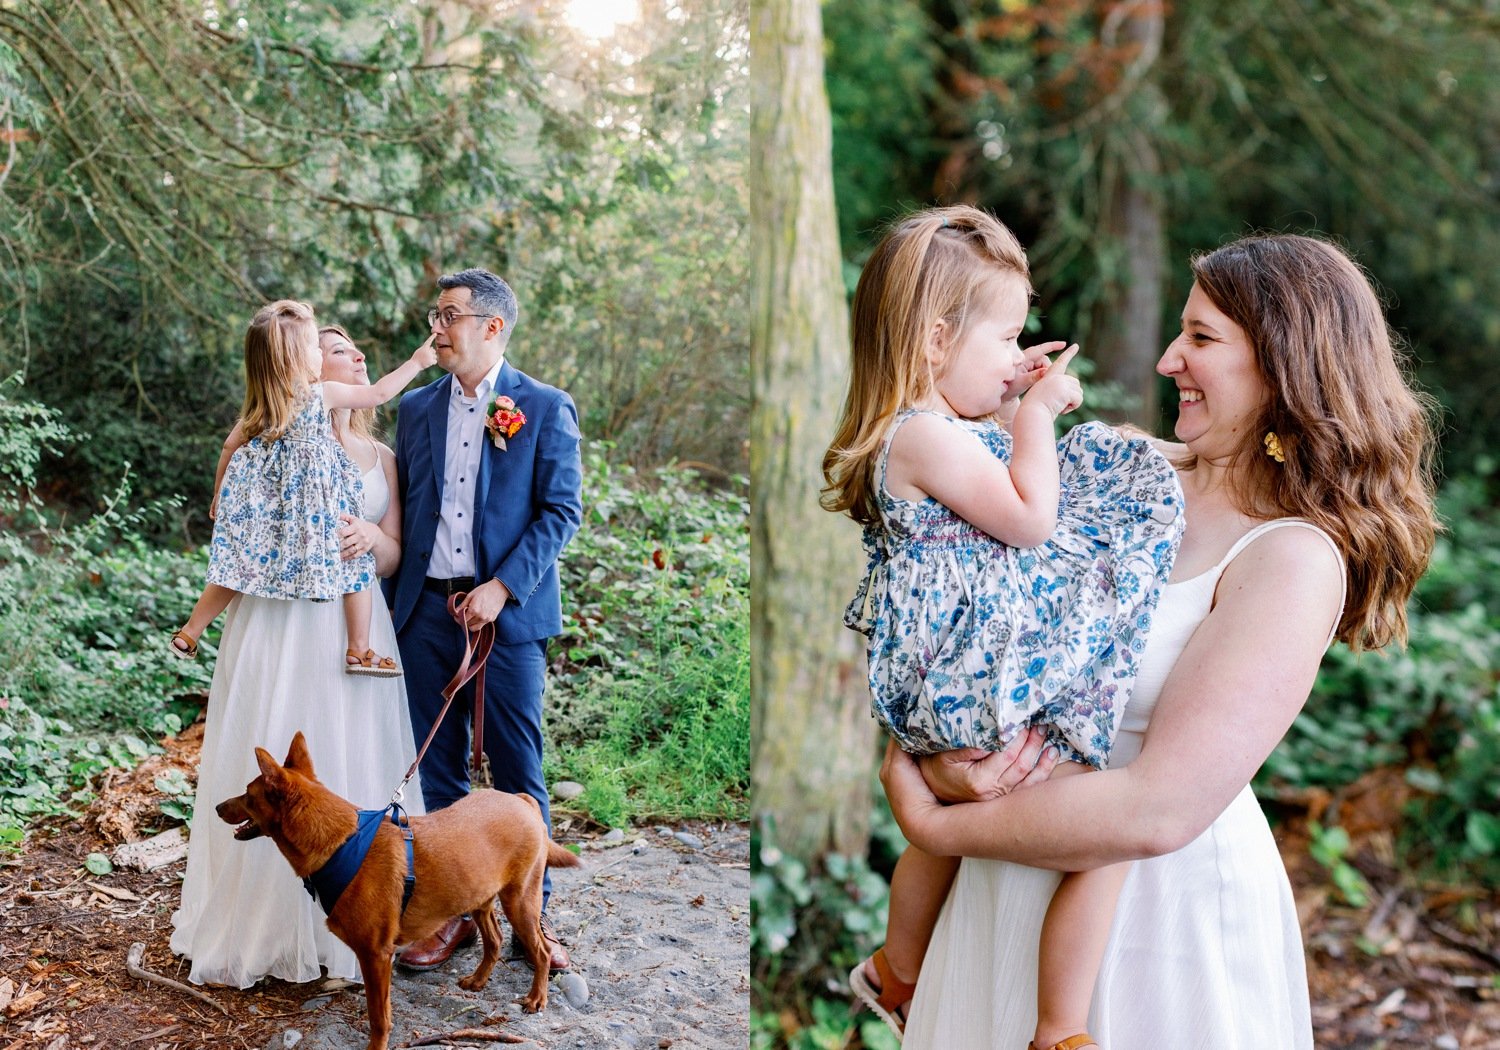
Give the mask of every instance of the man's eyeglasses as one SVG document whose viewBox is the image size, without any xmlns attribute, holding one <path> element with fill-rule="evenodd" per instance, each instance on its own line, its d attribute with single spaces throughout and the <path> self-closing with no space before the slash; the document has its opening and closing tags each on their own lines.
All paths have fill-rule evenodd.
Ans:
<svg viewBox="0 0 1500 1050">
<path fill-rule="evenodd" d="M 488 318 L 496 315 L 491 314 L 475 313 L 459 313 L 451 309 L 440 311 L 435 308 L 428 310 L 426 317 L 430 327 L 448 329 L 459 319 L 465 317 L 473 317 Z"/>
</svg>

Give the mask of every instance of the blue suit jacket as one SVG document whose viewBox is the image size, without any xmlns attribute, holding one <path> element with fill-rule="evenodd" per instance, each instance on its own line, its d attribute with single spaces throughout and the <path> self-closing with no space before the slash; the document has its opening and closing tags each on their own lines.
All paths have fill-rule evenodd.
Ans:
<svg viewBox="0 0 1500 1050">
<path fill-rule="evenodd" d="M 550 637 L 562 630 L 557 558 L 582 521 L 580 437 L 575 406 L 566 392 L 533 380 L 506 362 L 501 365 L 492 396 L 509 395 L 527 421 L 502 451 L 485 436 L 473 515 L 477 582 L 497 577 L 513 595 L 497 619 L 497 643 L 512 644 Z M 446 451 L 447 418 L 452 377 L 446 376 L 401 398 L 398 412 L 396 451 L 399 493 L 402 503 L 402 557 L 397 573 L 385 583 L 395 626 L 400 631 L 415 607 L 433 550 L 440 513 Z"/>
</svg>

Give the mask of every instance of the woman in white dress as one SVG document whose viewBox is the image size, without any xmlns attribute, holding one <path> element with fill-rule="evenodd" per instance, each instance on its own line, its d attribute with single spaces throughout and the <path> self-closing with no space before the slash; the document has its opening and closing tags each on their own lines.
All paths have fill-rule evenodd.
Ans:
<svg viewBox="0 0 1500 1050">
<path fill-rule="evenodd" d="M 173 916 L 172 951 L 191 958 L 190 981 L 246 988 L 268 975 L 294 982 L 314 981 L 324 974 L 358 981 L 360 972 L 353 953 L 327 930 L 325 916 L 270 839 L 235 842 L 232 827 L 216 818 L 215 804 L 241 793 L 258 772 L 252 748 L 260 745 L 280 758 L 297 730 L 304 731 L 319 780 L 361 808 L 383 807 L 415 755 L 403 679 L 346 676 L 338 640 L 345 630 L 341 603 L 239 596 L 229 605 L 210 691 L 182 902 Z M 349 520 L 342 532 L 345 558 L 373 552 L 379 575 L 391 574 L 400 560 L 400 517 L 393 452 L 370 436 L 370 411 L 332 413 L 334 435 L 361 472 L 364 495 L 363 518 Z M 363 357 L 341 327 L 320 328 L 324 381 L 369 383 Z M 395 638 L 389 614 L 378 586 L 374 591 L 369 643 L 379 652 L 395 652 Z M 415 778 L 405 789 L 404 804 L 409 814 L 422 812 L 421 792 Z"/>
<path fill-rule="evenodd" d="M 1248 783 L 1307 700 L 1324 650 L 1333 638 L 1371 649 L 1405 637 L 1405 602 L 1427 563 L 1435 532 L 1426 403 L 1408 385 L 1375 294 L 1363 272 L 1337 247 L 1304 236 L 1250 237 L 1193 260 L 1195 283 L 1182 315 L 1182 330 L 1157 365 L 1180 392 L 1172 454 L 1184 485 L 1187 527 L 1174 573 L 1162 597 L 1109 770 L 1042 784 L 1050 765 L 995 756 L 971 763 L 966 752 L 917 762 L 891 747 L 881 773 L 898 820 L 911 842 L 928 852 L 966 857 L 925 956 L 905 1038 L 907 1048 L 1023 1050 L 1035 1024 L 1037 946 L 1041 921 L 1060 872 L 1136 859 L 1122 892 L 1090 1013 L 1090 1033 L 1106 1050 L 1310 1050 L 1313 1045 L 1304 959 L 1293 899 L 1274 841 Z M 1095 1046 L 1088 1038 L 1056 1045 Z"/>
</svg>

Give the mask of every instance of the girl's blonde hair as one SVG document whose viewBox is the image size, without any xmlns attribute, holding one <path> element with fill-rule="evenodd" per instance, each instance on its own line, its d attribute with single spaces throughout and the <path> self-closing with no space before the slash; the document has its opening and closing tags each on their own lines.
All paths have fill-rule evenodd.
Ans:
<svg viewBox="0 0 1500 1050">
<path fill-rule="evenodd" d="M 257 312 L 246 332 L 244 350 L 246 392 L 241 414 L 242 433 L 247 440 L 259 436 L 267 440 L 278 440 L 291 421 L 310 381 L 317 378 L 310 373 L 309 342 L 317 344 L 317 328 L 312 308 L 298 301 L 278 300 L 263 307 Z"/>
<path fill-rule="evenodd" d="M 375 426 L 376 411 L 371 409 L 352 409 L 349 414 L 347 430 L 351 433 L 373 443 L 376 439 Z M 326 334 L 336 335 L 342 338 L 357 350 L 357 346 L 347 331 L 337 323 L 318 327 L 319 344 L 321 348 L 322 337 Z"/>
<path fill-rule="evenodd" d="M 1438 525 L 1434 510 L 1432 398 L 1414 390 L 1374 289 L 1363 270 L 1336 245 L 1306 236 L 1276 235 L 1248 237 L 1192 259 L 1196 284 L 1220 310 L 1245 331 L 1271 394 L 1256 427 L 1247 434 L 1235 460 L 1248 466 L 1251 482 L 1237 491 L 1241 511 L 1255 517 L 1299 516 L 1323 528 L 1336 541 L 1348 568 L 1348 595 L 1336 636 L 1355 649 L 1378 648 L 1407 636 L 1406 603 L 1431 554 Z M 1269 431 L 1278 435 L 1284 463 L 1267 456 L 1262 440 Z"/>
<path fill-rule="evenodd" d="M 954 346 L 963 338 L 974 311 L 997 276 L 1020 280 L 1030 295 L 1029 270 L 1024 250 L 1011 231 L 986 211 L 961 205 L 923 210 L 900 220 L 883 238 L 864 267 L 855 293 L 852 316 L 852 370 L 849 390 L 834 439 L 823 459 L 824 486 L 821 504 L 833 512 L 846 512 L 863 525 L 879 520 L 872 470 L 888 425 L 900 411 L 922 400 L 930 393 L 933 375 L 925 350 L 936 323 L 945 322 L 947 346 Z"/>
</svg>

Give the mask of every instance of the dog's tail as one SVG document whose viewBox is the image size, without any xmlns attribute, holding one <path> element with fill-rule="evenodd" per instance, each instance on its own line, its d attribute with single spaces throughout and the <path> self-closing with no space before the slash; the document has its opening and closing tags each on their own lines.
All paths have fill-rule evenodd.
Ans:
<svg viewBox="0 0 1500 1050">
<path fill-rule="evenodd" d="M 547 863 L 549 867 L 577 867 L 582 865 L 580 858 L 574 853 L 553 841 L 548 837 L 547 842 Z M 522 791 L 517 796 L 532 807 L 540 819 L 541 813 L 540 805 L 534 798 Z"/>
<path fill-rule="evenodd" d="M 549 839 L 547 845 L 547 862 L 549 867 L 575 867 L 580 866 L 582 862 L 576 854 Z"/>
</svg>

